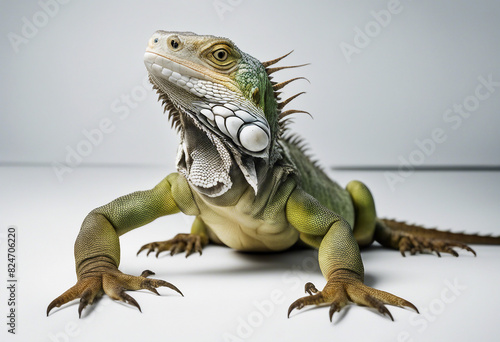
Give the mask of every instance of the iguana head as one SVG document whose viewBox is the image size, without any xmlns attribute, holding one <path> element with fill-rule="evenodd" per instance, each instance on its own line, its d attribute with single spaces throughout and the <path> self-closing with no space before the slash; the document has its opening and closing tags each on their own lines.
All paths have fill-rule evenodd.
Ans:
<svg viewBox="0 0 500 342">
<path fill-rule="evenodd" d="M 149 40 L 144 59 L 152 83 L 168 111 L 173 124 L 180 131 L 181 141 L 177 159 L 177 168 L 199 192 L 212 197 L 220 196 L 232 187 L 234 172 L 241 172 L 247 181 L 257 193 L 261 171 L 277 160 L 277 141 L 281 108 L 277 101 L 275 91 L 276 83 L 271 82 L 266 65 L 237 48 L 229 39 L 211 36 L 203 36 L 187 32 L 176 32 L 156 31 Z"/>
</svg>

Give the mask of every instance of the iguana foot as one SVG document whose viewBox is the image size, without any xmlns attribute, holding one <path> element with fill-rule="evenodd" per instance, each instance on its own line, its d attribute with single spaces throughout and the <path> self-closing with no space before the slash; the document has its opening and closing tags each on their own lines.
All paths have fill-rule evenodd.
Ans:
<svg viewBox="0 0 500 342">
<path fill-rule="evenodd" d="M 310 295 L 305 297 L 300 298 L 290 305 L 288 312 L 288 318 L 294 309 L 301 309 L 307 305 L 311 305 L 330 304 L 329 316 L 331 322 L 334 313 L 339 311 L 350 302 L 373 308 L 382 314 L 388 316 L 394 321 L 393 317 L 385 305 L 386 304 L 402 307 L 408 307 L 413 309 L 418 313 L 417 308 L 411 303 L 401 298 L 386 292 L 375 289 L 365 285 L 363 283 L 358 275 L 350 271 L 344 270 L 339 270 L 333 273 L 322 291 L 318 291 L 312 283 L 308 282 L 305 286 L 305 291 Z"/>
<path fill-rule="evenodd" d="M 431 252 L 435 252 L 438 257 L 442 257 L 440 253 L 448 253 L 458 258 L 459 254 L 452 248 L 459 248 L 464 249 L 472 253 L 476 256 L 476 252 L 471 248 L 467 245 L 462 243 L 448 240 L 433 239 L 429 238 L 420 237 L 409 234 L 401 237 L 399 241 L 399 250 L 403 257 L 406 257 L 405 252 L 410 252 L 411 255 L 415 255 L 417 253 Z"/>
<path fill-rule="evenodd" d="M 147 255 L 156 250 L 156 257 L 158 257 L 161 252 L 165 251 L 169 251 L 172 256 L 179 253 L 186 251 L 186 257 L 197 251 L 202 256 L 202 250 L 204 246 L 208 244 L 208 239 L 204 236 L 196 234 L 178 234 L 172 239 L 158 242 L 154 242 L 143 245 L 137 253 L 137 255 L 144 250 L 148 250 Z"/>
<path fill-rule="evenodd" d="M 156 288 L 161 287 L 169 287 L 183 296 L 182 292 L 172 284 L 162 280 L 156 279 L 151 279 L 146 277 L 155 274 L 151 271 L 145 269 L 140 276 L 133 276 L 125 274 L 116 269 L 111 268 L 103 271 L 99 271 L 94 275 L 80 279 L 75 285 L 51 302 L 47 309 L 47 316 L 54 307 L 58 307 L 80 297 L 80 304 L 78 309 L 79 317 L 86 306 L 93 303 L 95 299 L 104 293 L 113 299 L 121 301 L 132 305 L 138 308 L 142 312 L 140 307 L 136 300 L 125 292 L 127 290 L 135 290 L 146 289 L 154 293 L 159 294 Z"/>
</svg>

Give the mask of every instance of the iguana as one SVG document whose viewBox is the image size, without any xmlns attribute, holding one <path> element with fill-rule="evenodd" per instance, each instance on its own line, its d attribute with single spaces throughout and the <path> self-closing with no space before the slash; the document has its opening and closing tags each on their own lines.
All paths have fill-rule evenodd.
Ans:
<svg viewBox="0 0 500 342">
<path fill-rule="evenodd" d="M 322 169 L 305 154 L 302 141 L 290 132 L 286 126 L 290 115 L 302 111 L 282 109 L 300 93 L 282 101 L 279 96 L 281 88 L 300 77 L 279 83 L 272 81 L 271 73 L 296 66 L 272 67 L 287 55 L 262 63 L 242 51 L 229 39 L 186 32 L 157 31 L 149 40 L 144 58 L 150 80 L 180 137 L 177 159 L 177 172 L 171 173 L 152 189 L 129 194 L 91 211 L 84 220 L 74 246 L 77 283 L 48 305 L 47 316 L 52 309 L 80 297 L 79 313 L 104 292 L 113 299 L 129 303 L 140 309 L 139 304 L 125 291 L 146 289 L 158 294 L 156 287 L 168 287 L 183 295 L 178 288 L 163 280 L 147 278 L 154 272 L 147 270 L 137 277 L 119 272 L 120 253 L 119 236 L 163 216 L 181 212 L 195 217 L 190 234 L 179 234 L 170 240 L 145 244 L 139 251 L 182 253 L 202 253 L 202 248 L 210 242 L 228 246 L 240 251 L 265 252 L 279 252 L 296 245 L 305 245 L 318 249 L 319 265 L 327 283 L 320 292 L 311 282 L 304 285 L 308 295 L 290 304 L 288 312 L 309 305 L 329 304 L 329 318 L 350 302 L 373 308 L 393 319 L 385 304 L 418 310 L 412 303 L 395 295 L 369 287 L 363 283 L 364 271 L 359 249 L 377 241 L 384 246 L 413 254 L 426 251 L 458 255 L 454 248 L 461 248 L 476 254 L 466 243 L 500 244 L 500 237 L 482 236 L 437 231 L 390 220 L 377 218 L 374 201 L 368 188 L 359 181 L 350 181 L 345 189 L 330 179 Z"/>
</svg>

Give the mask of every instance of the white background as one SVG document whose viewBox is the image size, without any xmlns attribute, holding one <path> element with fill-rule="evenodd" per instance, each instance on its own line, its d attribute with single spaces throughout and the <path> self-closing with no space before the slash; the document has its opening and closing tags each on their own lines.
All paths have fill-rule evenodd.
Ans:
<svg viewBox="0 0 500 342">
<path fill-rule="evenodd" d="M 306 137 L 314 153 L 324 166 L 360 165 L 400 165 L 400 157 L 408 159 L 416 147 L 414 140 L 427 140 L 435 129 L 442 129 L 447 137 L 429 156 L 414 161 L 428 165 L 499 165 L 500 87 L 496 87 L 489 98 L 480 102 L 475 111 L 454 130 L 454 124 L 443 120 L 444 113 L 474 94 L 480 75 L 500 82 L 500 4 L 492 1 L 401 1 L 398 10 L 382 28 L 371 13 L 386 10 L 390 1 L 297 1 L 191 0 L 187 1 L 105 1 L 73 1 L 61 6 L 25 44 L 18 44 L 16 52 L 8 38 L 9 32 L 22 36 L 25 18 L 33 23 L 41 7 L 34 1 L 3 1 L 0 24 L 1 88 L 0 162 L 48 163 L 66 160 L 68 147 L 75 149 L 85 137 L 81 130 L 94 130 L 105 117 L 116 127 L 81 162 L 85 164 L 154 164 L 173 165 L 177 140 L 151 90 L 142 86 L 146 71 L 141 58 L 148 39 L 156 29 L 187 31 L 230 37 L 243 50 L 261 60 L 269 60 L 295 50 L 283 63 L 295 64 L 312 63 L 308 67 L 276 73 L 275 80 L 281 80 L 304 75 L 312 82 L 300 81 L 287 88 L 284 95 L 308 92 L 288 106 L 311 112 L 315 119 L 298 115 L 294 129 Z M 342 52 L 341 45 L 355 46 L 356 28 L 372 34 L 369 44 L 350 56 L 350 64 Z M 131 97 L 131 105 L 127 105 L 122 96 Z M 214 5 L 226 3 L 223 9 Z"/>
<path fill-rule="evenodd" d="M 391 307 L 394 323 L 365 308 L 351 307 L 329 324 L 327 308 L 292 314 L 292 319 L 286 320 L 287 306 L 303 293 L 302 285 L 309 280 L 322 287 L 322 276 L 311 264 L 311 251 L 273 255 L 243 255 L 221 247 L 208 247 L 202 257 L 135 257 L 135 252 L 143 243 L 166 239 L 189 230 L 189 220 L 182 216 L 167 217 L 122 237 L 122 271 L 139 275 L 146 267 L 179 287 L 187 297 L 183 298 L 161 289 L 162 298 L 142 292 L 131 293 L 142 305 L 143 313 L 105 298 L 81 320 L 77 320 L 77 305 L 68 305 L 45 318 L 46 305 L 75 282 L 72 247 L 83 217 L 93 208 L 132 191 L 149 188 L 174 169 L 177 138 L 148 84 L 143 83 L 146 73 L 142 58 L 148 37 L 157 29 L 186 31 L 230 37 L 243 50 L 263 61 L 294 51 L 283 63 L 291 64 L 312 63 L 307 67 L 277 73 L 276 81 L 304 75 L 311 82 L 299 81 L 287 87 L 284 96 L 307 91 L 288 106 L 309 111 L 315 119 L 298 115 L 292 128 L 306 138 L 314 154 L 327 169 L 333 166 L 402 166 L 402 160 L 418 161 L 413 165 L 440 165 L 499 166 L 500 87 L 496 87 L 458 127 L 443 120 L 443 114 L 474 96 L 481 77 L 500 81 L 500 6 L 494 1 L 400 1 L 399 10 L 384 27 L 378 26 L 373 13 L 387 9 L 389 1 L 257 1 L 243 0 L 96 2 L 74 0 L 46 11 L 37 1 L 1 1 L 0 15 L 0 255 L 6 255 L 5 234 L 9 225 L 18 226 L 19 334 L 13 338 L 3 327 L 0 333 L 11 341 L 65 341 L 163 339 L 221 341 L 231 335 L 250 341 L 301 340 L 331 341 L 346 338 L 357 340 L 396 341 L 407 332 L 414 341 L 494 340 L 498 334 L 498 248 L 477 246 L 478 259 L 462 252 L 460 258 L 425 256 L 401 258 L 397 252 L 374 248 L 363 254 L 368 283 L 408 299 L 431 315 L 414 316 L 412 312 Z M 355 177 L 367 182 L 376 198 L 379 214 L 439 227 L 499 234 L 500 181 L 498 172 L 394 173 L 399 181 L 391 184 L 383 172 L 336 172 L 331 173 L 343 185 Z M 102 122 L 111 122 L 114 131 L 107 133 L 68 172 L 57 175 L 52 166 L 54 162 L 66 163 L 69 151 L 89 143 L 84 133 L 96 130 Z M 254 303 L 269 299 L 274 290 L 283 293 L 283 300 L 246 336 L 238 335 L 239 322 L 259 313 Z M 355 45 L 356 30 L 378 29 L 367 46 L 347 60 L 340 45 Z M 427 141 L 437 129 L 447 137 L 429 153 L 423 153 L 414 140 Z M 454 280 L 466 287 L 451 301 L 444 303 L 441 296 Z M 0 291 L 0 317 L 7 315 L 6 291 Z M 15 47 L 10 41 L 14 34 L 27 40 Z M 38 22 L 40 26 L 30 33 L 24 26 Z M 7 268 L 2 256 L 1 270 Z"/>
</svg>

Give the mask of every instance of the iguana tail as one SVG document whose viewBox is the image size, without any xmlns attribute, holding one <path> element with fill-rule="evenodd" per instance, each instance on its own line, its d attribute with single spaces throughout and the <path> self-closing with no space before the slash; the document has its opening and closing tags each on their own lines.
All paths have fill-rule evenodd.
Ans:
<svg viewBox="0 0 500 342">
<path fill-rule="evenodd" d="M 390 219 L 378 219 L 376 225 L 375 236 L 375 240 L 384 246 L 397 249 L 405 256 L 404 252 L 408 251 L 412 254 L 419 252 L 427 251 L 436 252 L 439 256 L 439 252 L 444 252 L 459 256 L 452 248 L 457 247 L 465 249 L 475 253 L 467 244 L 500 245 L 500 237 L 498 236 L 459 233 L 455 233 L 450 231 L 443 231 L 424 227 Z"/>
</svg>

